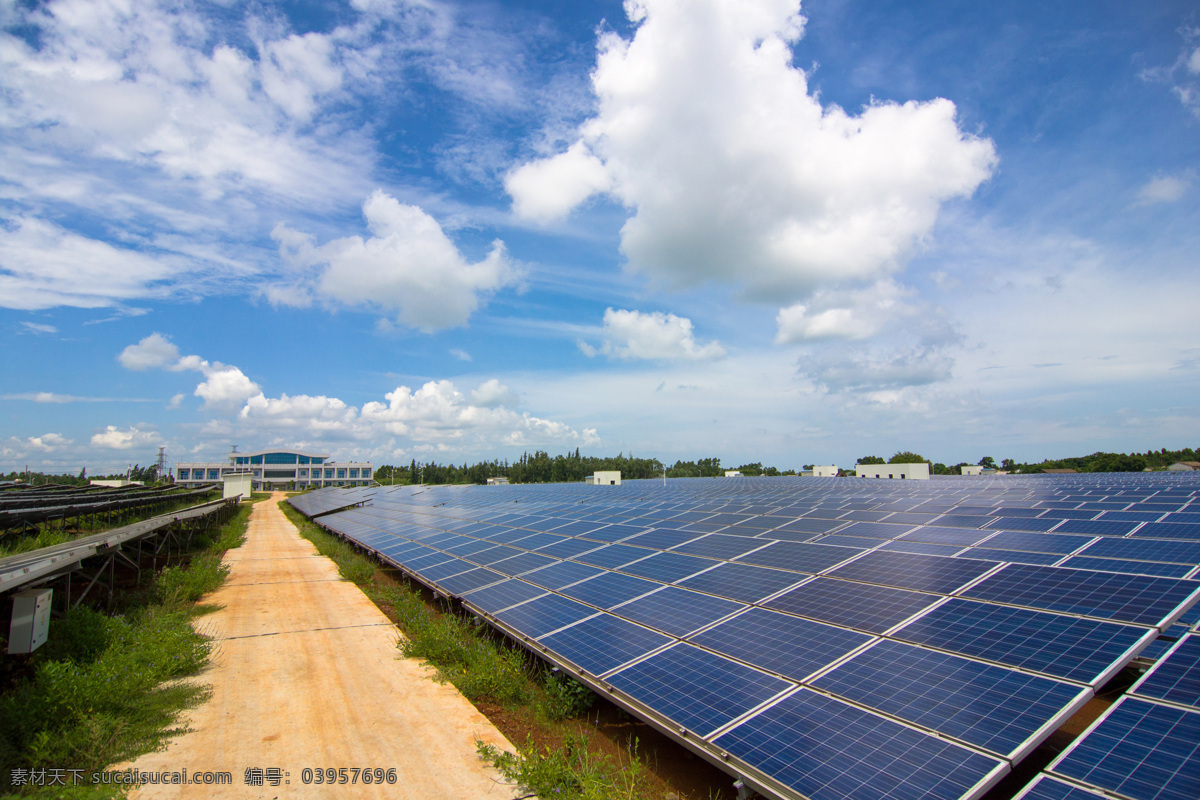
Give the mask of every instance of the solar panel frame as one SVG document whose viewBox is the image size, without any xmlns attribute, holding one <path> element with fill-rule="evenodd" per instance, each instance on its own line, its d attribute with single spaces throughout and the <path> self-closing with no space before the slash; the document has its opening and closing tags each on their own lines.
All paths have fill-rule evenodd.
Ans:
<svg viewBox="0 0 1200 800">
<path fill-rule="evenodd" d="M 1129 689 L 1128 693 L 1189 707 L 1200 711 L 1200 635 L 1191 634 L 1180 639 Z"/>
</svg>

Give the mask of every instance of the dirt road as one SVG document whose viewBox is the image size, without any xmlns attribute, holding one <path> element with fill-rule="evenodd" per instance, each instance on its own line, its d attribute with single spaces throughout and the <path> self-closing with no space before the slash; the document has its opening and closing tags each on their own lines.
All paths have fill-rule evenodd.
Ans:
<svg viewBox="0 0 1200 800">
<path fill-rule="evenodd" d="M 424 800 L 505 800 L 517 794 L 477 759 L 475 739 L 512 750 L 502 734 L 451 686 L 437 684 L 417 662 L 397 658 L 397 630 L 356 586 L 339 578 L 335 565 L 300 536 L 278 507 L 282 493 L 254 506 L 245 545 L 225 555 L 232 571 L 226 584 L 205 600 L 225 607 L 197 621 L 203 631 L 217 641 L 212 665 L 199 679 L 212 686 L 212 700 L 185 715 L 192 732 L 176 738 L 165 752 L 149 754 L 121 768 L 161 772 L 231 772 L 233 785 L 145 785 L 130 796 L 141 800 L 188 798 L 420 798 Z M 384 783 L 364 783 L 361 772 L 357 784 L 316 785 L 331 769 L 345 768 L 348 781 L 356 768 L 384 769 Z M 394 769 L 395 783 L 386 783 L 388 769 Z"/>
</svg>

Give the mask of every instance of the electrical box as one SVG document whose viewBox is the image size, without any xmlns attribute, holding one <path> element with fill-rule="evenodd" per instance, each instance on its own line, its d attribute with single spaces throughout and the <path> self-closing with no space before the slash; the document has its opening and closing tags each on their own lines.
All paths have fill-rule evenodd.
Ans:
<svg viewBox="0 0 1200 800">
<path fill-rule="evenodd" d="M 52 588 L 26 590 L 13 596 L 13 610 L 8 643 L 8 653 L 13 654 L 31 653 L 47 641 L 51 611 Z"/>
</svg>

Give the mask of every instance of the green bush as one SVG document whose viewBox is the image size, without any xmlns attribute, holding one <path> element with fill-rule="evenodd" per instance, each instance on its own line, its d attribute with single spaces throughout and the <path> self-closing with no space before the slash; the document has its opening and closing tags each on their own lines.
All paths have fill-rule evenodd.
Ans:
<svg viewBox="0 0 1200 800">
<path fill-rule="evenodd" d="M 555 721 L 582 716 L 592 707 L 596 698 L 595 694 L 585 685 L 568 676 L 552 673 L 548 673 L 542 685 L 543 695 L 538 708 L 548 719 Z"/>
<path fill-rule="evenodd" d="M 590 752 L 582 736 L 568 736 L 560 748 L 538 748 L 528 741 L 520 756 L 477 741 L 477 751 L 480 758 L 492 764 L 507 781 L 516 785 L 520 791 L 544 798 L 567 800 L 617 800 L 640 797 L 645 795 L 646 769 L 634 755 L 636 741 L 631 749 L 628 763 L 623 766 L 607 755 Z"/>
</svg>

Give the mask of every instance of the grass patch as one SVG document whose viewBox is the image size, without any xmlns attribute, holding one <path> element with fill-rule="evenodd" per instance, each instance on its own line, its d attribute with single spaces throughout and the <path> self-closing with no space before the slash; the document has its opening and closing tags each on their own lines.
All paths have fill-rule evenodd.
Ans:
<svg viewBox="0 0 1200 800">
<path fill-rule="evenodd" d="M 113 794 L 112 786 L 99 795 L 93 786 L 12 787 L 13 769 L 81 769 L 88 773 L 160 748 L 183 730 L 178 723 L 179 713 L 206 700 L 208 688 L 187 679 L 205 668 L 212 643 L 193 629 L 192 620 L 207 609 L 193 604 L 221 584 L 229 570 L 220 563 L 220 553 L 243 542 L 249 508 L 240 508 L 232 521 L 195 541 L 190 563 L 160 570 L 149 586 L 118 598 L 123 613 L 111 617 L 80 605 L 61 618 L 51 622 L 49 641 L 27 659 L 25 675 L 0 697 L 0 790 L 16 790 L 23 797 L 95 797 Z"/>
<path fill-rule="evenodd" d="M 545 662 L 510 644 L 493 629 L 428 601 L 418 589 L 391 581 L 370 557 L 312 522 L 286 503 L 280 505 L 303 537 L 314 543 L 318 551 L 334 560 L 342 576 L 357 583 L 373 601 L 395 619 L 404 636 L 397 644 L 401 656 L 417 658 L 436 669 L 436 679 L 450 683 L 479 707 L 497 706 L 535 732 L 537 741 L 528 737 L 517 755 L 478 742 L 479 757 L 492 765 L 510 782 L 539 797 L 572 800 L 621 800 L 625 798 L 662 798 L 663 786 L 652 779 L 643 759 L 636 751 L 636 741 L 615 756 L 604 753 L 589 724 L 582 719 L 595 704 L 596 695 L 584 684 L 547 668 Z"/>
<path fill-rule="evenodd" d="M 476 741 L 478 756 L 496 768 L 507 781 L 517 786 L 520 791 L 541 798 L 552 798 L 564 800 L 631 800 L 648 796 L 647 769 L 636 756 L 636 743 L 630 748 L 629 757 L 619 764 L 613 757 L 593 751 L 581 736 L 571 735 L 558 747 L 539 747 L 528 741 L 519 755 Z"/>
</svg>

